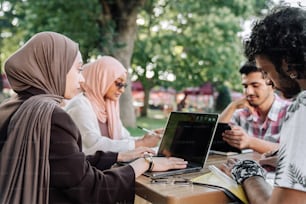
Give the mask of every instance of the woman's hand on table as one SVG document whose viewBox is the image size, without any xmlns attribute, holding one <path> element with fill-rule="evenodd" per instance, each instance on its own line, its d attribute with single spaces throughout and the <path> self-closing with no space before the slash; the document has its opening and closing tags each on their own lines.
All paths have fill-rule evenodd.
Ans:
<svg viewBox="0 0 306 204">
<path fill-rule="evenodd" d="M 155 155 L 155 151 L 152 149 L 148 147 L 137 147 L 136 149 L 124 152 L 119 152 L 118 154 L 117 161 L 120 162 L 127 162 L 144 156 L 144 154 L 148 154 L 149 153 L 153 155 Z"/>
<path fill-rule="evenodd" d="M 183 169 L 187 167 L 188 162 L 182 159 L 174 157 L 152 157 L 153 161 L 152 167 L 152 171 L 166 171 L 172 169 Z M 148 170 L 150 165 L 148 164 L 150 163 L 143 158 L 139 158 L 131 163 L 130 164 L 134 170 L 136 178 Z"/>
</svg>

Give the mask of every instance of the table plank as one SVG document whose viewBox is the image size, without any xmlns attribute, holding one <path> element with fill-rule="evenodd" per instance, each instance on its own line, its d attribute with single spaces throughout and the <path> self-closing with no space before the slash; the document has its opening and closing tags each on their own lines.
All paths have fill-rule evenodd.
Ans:
<svg viewBox="0 0 306 204">
<path fill-rule="evenodd" d="M 204 174 L 208 172 L 207 166 L 212 164 L 218 167 L 225 162 L 228 158 L 249 159 L 259 160 L 260 156 L 258 153 L 248 153 L 246 154 L 242 154 L 230 156 L 216 155 L 209 155 L 208 159 L 204 167 L 201 171 L 193 173 L 186 174 L 174 176 L 168 178 L 168 183 L 151 183 L 151 179 L 145 176 L 141 176 L 136 179 L 136 194 L 146 200 L 153 203 L 164 204 L 174 204 L 191 203 L 195 204 L 200 203 L 214 203 L 226 204 L 231 202 L 229 198 L 221 191 L 207 187 L 194 185 L 190 184 L 174 184 L 173 181 L 182 178 L 187 179 L 191 179 L 199 176 Z"/>
</svg>

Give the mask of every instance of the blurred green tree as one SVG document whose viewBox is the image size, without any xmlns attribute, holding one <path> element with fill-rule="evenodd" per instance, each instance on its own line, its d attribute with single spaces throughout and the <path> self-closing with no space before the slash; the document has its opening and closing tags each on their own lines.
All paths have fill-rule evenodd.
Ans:
<svg viewBox="0 0 306 204">
<path fill-rule="evenodd" d="M 16 24 L 18 23 L 17 19 L 22 19 L 23 17 L 22 15 L 18 15 L 14 12 L 17 8 L 18 10 L 18 5 L 9 3 L 9 2 L 4 1 L 0 1 L 0 74 L 3 74 L 3 69 L 2 67 L 4 60 L 9 56 L 7 55 L 14 51 L 17 47 L 18 43 L 22 38 L 19 38 L 22 36 L 20 32 L 19 33 Z M 3 90 L 3 86 L 2 77 L 0 77 L 0 94 Z"/>
<path fill-rule="evenodd" d="M 250 17 L 260 14 L 263 9 L 268 8 L 270 1 L 262 0 L 249 1 L 241 0 L 208 0 L 204 1 L 184 0 L 101 0 L 97 1 L 85 0 L 64 1 L 60 0 L 2 0 L 2 2 L 9 2 L 17 20 L 16 26 L 24 36 L 23 42 L 37 32 L 50 30 L 62 33 L 79 42 L 81 50 L 85 60 L 103 55 L 112 55 L 121 61 L 131 74 L 131 78 L 141 80 L 145 90 L 145 107 L 142 113 L 144 117 L 147 113 L 148 95 L 151 88 L 155 86 L 173 87 L 178 90 L 191 86 L 197 86 L 209 81 L 217 84 L 221 82 L 234 89 L 239 76 L 236 69 L 240 64 L 243 58 L 241 51 L 241 39 L 238 34 L 242 29 L 242 23 Z M 125 126 L 135 126 L 135 116 L 132 104 L 131 90 L 129 87 L 121 98 L 121 116 Z"/>
<path fill-rule="evenodd" d="M 69 37 L 79 43 L 82 54 L 85 61 L 91 58 L 96 58 L 100 55 L 111 55 L 121 61 L 126 68 L 130 68 L 131 58 L 134 47 L 134 43 L 136 35 L 136 23 L 137 15 L 145 0 L 128 0 L 130 1 L 120 0 L 116 1 L 110 0 L 101 0 L 97 1 L 87 0 L 75 0 L 71 1 L 53 0 L 5 0 L 12 5 L 18 5 L 18 8 L 13 11 L 24 18 L 18 20 L 18 28 L 24 31 L 24 42 L 35 33 L 43 31 L 52 31 L 59 32 Z M 135 115 L 132 103 L 131 89 L 129 87 L 121 98 L 121 117 L 125 126 L 135 126 Z"/>
<path fill-rule="evenodd" d="M 136 39 L 132 63 L 132 72 L 133 80 L 140 80 L 144 88 L 145 97 L 144 104 L 141 115 L 146 117 L 150 90 L 155 86 L 172 87 L 178 90 L 192 86 L 199 86 L 206 82 L 212 82 L 216 87 L 219 83 L 223 83 L 236 90 L 239 86 L 239 74 L 237 69 L 243 61 L 241 37 L 239 33 L 243 31 L 242 25 L 245 20 L 253 16 L 260 15 L 261 11 L 269 6 L 270 2 L 263 0 L 250 1 L 238 0 L 221 1 L 215 0 L 198 1 L 190 0 L 162 0 L 158 1 L 147 1 L 137 20 L 138 24 L 137 41 Z"/>
</svg>

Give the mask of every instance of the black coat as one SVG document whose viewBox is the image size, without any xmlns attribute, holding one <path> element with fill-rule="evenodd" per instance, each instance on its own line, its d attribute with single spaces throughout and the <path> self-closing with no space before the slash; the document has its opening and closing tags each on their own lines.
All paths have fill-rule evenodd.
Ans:
<svg viewBox="0 0 306 204">
<path fill-rule="evenodd" d="M 135 175 L 131 166 L 127 166 L 109 169 L 116 162 L 118 153 L 97 151 L 95 155 L 86 157 L 81 148 L 81 136 L 78 129 L 68 114 L 58 106 L 53 112 L 51 124 L 51 132 L 49 156 L 50 172 L 49 202 L 52 204 L 58 203 L 65 204 L 63 203 L 83 204 L 88 203 L 92 204 L 97 203 L 133 203 L 135 192 Z M 8 123 L 0 128 L 1 138 L 1 143 L 5 145 L 6 132 Z M 1 152 L 2 146 L 0 147 Z"/>
</svg>

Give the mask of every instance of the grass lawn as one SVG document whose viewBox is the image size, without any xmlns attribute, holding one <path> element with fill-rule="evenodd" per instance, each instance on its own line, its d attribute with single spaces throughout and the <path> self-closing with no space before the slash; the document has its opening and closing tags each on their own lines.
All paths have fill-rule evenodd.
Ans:
<svg viewBox="0 0 306 204">
<path fill-rule="evenodd" d="M 148 115 L 148 117 L 138 117 L 136 121 L 136 125 L 139 126 L 149 129 L 155 129 L 164 128 L 166 124 L 167 120 L 167 117 L 163 116 L 162 113 L 158 112 L 149 112 Z M 142 136 L 146 133 L 144 131 L 136 127 L 137 128 L 127 128 L 130 132 L 132 136 Z"/>
</svg>

